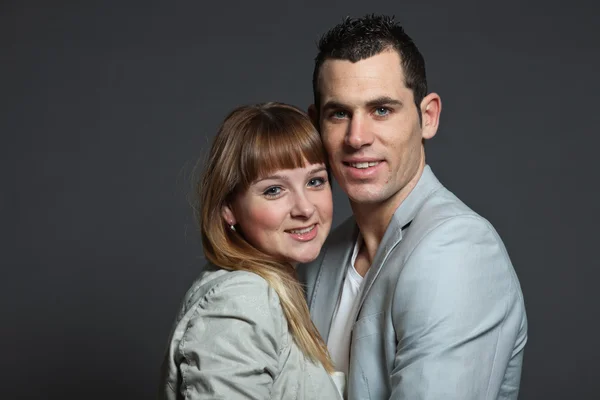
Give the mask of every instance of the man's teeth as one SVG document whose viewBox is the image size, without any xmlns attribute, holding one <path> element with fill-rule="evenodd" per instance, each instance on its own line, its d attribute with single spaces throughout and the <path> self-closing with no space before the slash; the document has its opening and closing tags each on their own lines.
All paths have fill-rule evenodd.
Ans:
<svg viewBox="0 0 600 400">
<path fill-rule="evenodd" d="M 360 162 L 358 163 L 350 163 L 350 164 L 352 167 L 362 169 L 374 166 L 380 163 L 378 162 Z"/>
<path fill-rule="evenodd" d="M 295 230 L 290 230 L 289 232 L 293 234 L 304 234 L 309 232 L 313 230 L 315 226 L 315 225 L 312 226 L 307 228 Z"/>
</svg>

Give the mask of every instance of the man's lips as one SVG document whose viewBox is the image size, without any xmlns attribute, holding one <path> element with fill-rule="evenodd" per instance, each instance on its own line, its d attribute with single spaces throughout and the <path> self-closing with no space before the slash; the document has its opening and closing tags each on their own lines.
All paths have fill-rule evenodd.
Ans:
<svg viewBox="0 0 600 400">
<path fill-rule="evenodd" d="M 371 179 L 375 177 L 383 166 L 385 161 L 381 159 L 357 158 L 350 159 L 342 160 L 343 169 L 344 173 L 348 178 L 355 179 L 362 181 L 366 179 Z"/>
<path fill-rule="evenodd" d="M 347 166 L 354 167 L 352 168 L 365 169 L 371 167 L 377 166 L 382 161 L 350 161 L 346 162 L 346 161 L 342 163 Z"/>
</svg>

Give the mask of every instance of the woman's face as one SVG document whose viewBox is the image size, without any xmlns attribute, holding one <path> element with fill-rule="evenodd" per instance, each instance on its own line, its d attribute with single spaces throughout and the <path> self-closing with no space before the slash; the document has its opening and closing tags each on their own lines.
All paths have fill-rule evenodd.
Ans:
<svg viewBox="0 0 600 400">
<path fill-rule="evenodd" d="M 332 217 L 332 195 L 325 164 L 306 164 L 303 168 L 277 170 L 268 176 L 257 179 L 244 193 L 239 194 L 234 201 L 223 209 L 223 216 L 228 225 L 236 225 L 236 229 L 244 236 L 249 243 L 266 253 L 275 257 L 292 263 L 312 261 L 317 257 L 331 227 Z"/>
</svg>

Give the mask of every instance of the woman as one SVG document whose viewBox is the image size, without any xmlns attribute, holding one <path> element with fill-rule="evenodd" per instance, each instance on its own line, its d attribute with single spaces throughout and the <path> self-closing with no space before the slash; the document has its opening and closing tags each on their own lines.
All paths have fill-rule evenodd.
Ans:
<svg viewBox="0 0 600 400">
<path fill-rule="evenodd" d="M 307 262 L 316 258 L 331 227 L 332 202 L 324 151 L 319 136 L 305 113 L 291 106 L 277 102 L 238 108 L 226 118 L 215 139 L 198 192 L 200 203 L 198 210 L 204 254 L 210 262 L 186 295 L 172 335 L 163 368 L 161 395 L 166 399 L 337 399 L 339 394 L 330 376 L 333 367 L 325 345 L 311 321 L 302 288 L 296 278 L 294 267 L 297 262 Z"/>
</svg>

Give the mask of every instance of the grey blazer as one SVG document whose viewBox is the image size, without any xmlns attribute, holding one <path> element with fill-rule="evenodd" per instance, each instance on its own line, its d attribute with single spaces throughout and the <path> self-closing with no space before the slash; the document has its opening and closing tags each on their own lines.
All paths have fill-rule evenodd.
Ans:
<svg viewBox="0 0 600 400">
<path fill-rule="evenodd" d="M 389 399 L 416 400 L 420 399 L 461 400 L 517 399 L 524 349 L 527 338 L 527 322 L 523 298 L 518 279 L 502 241 L 490 223 L 475 213 L 441 185 L 427 165 L 417 185 L 394 214 L 363 283 L 364 287 L 359 300 L 359 310 L 352 329 L 348 386 L 349 399 Z M 307 298 L 314 323 L 324 338 L 328 337 L 333 314 L 358 231 L 354 220 L 350 218 L 330 235 L 318 259 L 309 264 L 298 267 L 300 278 L 307 286 Z"/>
<path fill-rule="evenodd" d="M 336 399 L 340 397 L 334 383 L 323 367 L 308 360 L 294 342 L 291 335 L 277 295 L 264 279 L 255 274 L 241 271 L 227 271 L 210 265 L 187 293 L 170 338 L 167 352 L 163 363 L 159 398 L 168 400 L 183 399 L 193 400 L 208 399 Z"/>
</svg>

